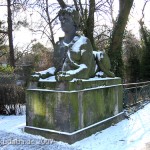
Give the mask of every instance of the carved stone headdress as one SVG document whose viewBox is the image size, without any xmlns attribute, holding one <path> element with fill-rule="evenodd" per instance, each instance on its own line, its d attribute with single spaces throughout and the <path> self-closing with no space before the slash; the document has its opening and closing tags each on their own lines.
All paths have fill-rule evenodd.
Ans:
<svg viewBox="0 0 150 150">
<path fill-rule="evenodd" d="M 76 27 L 78 28 L 80 24 L 80 17 L 79 13 L 75 8 L 71 6 L 67 6 L 67 7 L 60 9 L 59 14 L 58 12 L 58 16 L 63 15 L 67 13 L 67 14 L 71 15 Z"/>
</svg>

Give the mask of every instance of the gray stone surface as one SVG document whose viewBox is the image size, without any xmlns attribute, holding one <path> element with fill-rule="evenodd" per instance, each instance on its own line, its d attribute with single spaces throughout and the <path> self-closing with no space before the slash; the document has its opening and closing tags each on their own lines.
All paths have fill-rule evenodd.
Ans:
<svg viewBox="0 0 150 150">
<path fill-rule="evenodd" d="M 54 130 L 58 132 L 63 132 L 72 133 L 74 132 L 92 125 L 110 117 L 112 117 L 118 114 L 123 111 L 122 104 L 122 86 L 120 78 L 114 78 L 109 80 L 108 79 L 87 81 L 82 81 L 81 88 L 77 90 L 78 86 L 75 82 L 65 82 L 64 90 L 62 92 L 62 85 L 61 90 L 57 89 L 55 84 L 64 84 L 59 82 L 53 82 L 53 86 L 49 86 L 49 90 L 46 85 L 42 90 L 42 85 L 41 87 L 28 89 L 26 97 L 27 99 L 27 120 L 26 118 L 27 124 L 26 131 L 33 134 L 39 134 L 43 136 L 49 137 L 49 136 L 57 140 L 58 140 L 57 135 L 52 134 L 53 136 L 48 132 L 41 131 L 28 128 L 28 126 L 49 130 Z M 67 141 L 71 143 L 71 139 L 75 141 L 80 138 L 74 138 L 77 137 L 81 137 L 83 138 L 90 135 L 90 133 L 94 133 L 99 130 L 92 130 L 93 131 L 87 130 L 86 132 L 87 134 L 83 133 L 76 135 L 72 137 L 61 136 L 59 135 L 60 140 Z M 101 126 L 105 127 L 110 126 L 112 122 L 108 125 L 107 122 Z M 95 128 L 100 130 L 104 128 L 99 127 Z M 48 84 L 45 82 L 42 84 Z M 122 119 L 117 119 L 120 120 Z"/>
</svg>

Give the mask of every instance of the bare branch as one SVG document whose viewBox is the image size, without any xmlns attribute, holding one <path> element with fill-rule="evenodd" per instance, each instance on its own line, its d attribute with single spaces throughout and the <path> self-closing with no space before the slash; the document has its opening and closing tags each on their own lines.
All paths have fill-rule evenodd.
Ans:
<svg viewBox="0 0 150 150">
<path fill-rule="evenodd" d="M 15 60 L 16 63 L 24 54 L 24 53 L 28 52 L 30 45 L 36 40 L 32 40 L 26 47 L 22 52 L 22 54 L 21 52 Z"/>
<path fill-rule="evenodd" d="M 72 0 L 74 1 L 74 5 L 75 5 L 77 12 L 79 9 L 78 8 L 77 1 L 76 0 Z"/>
<path fill-rule="evenodd" d="M 59 4 L 61 7 L 61 8 L 65 8 L 66 6 L 65 2 L 62 0 L 57 0 Z"/>
<path fill-rule="evenodd" d="M 0 5 L 1 6 L 6 6 L 7 8 L 7 5 Z"/>
<path fill-rule="evenodd" d="M 146 5 L 148 1 L 149 0 L 146 0 L 143 7 L 142 11 L 142 15 L 141 22 L 143 20 L 144 16 L 144 12 Z"/>
<path fill-rule="evenodd" d="M 3 30 L 0 30 L 0 33 L 4 34 L 8 34 L 8 32 Z"/>
<path fill-rule="evenodd" d="M 46 0 L 46 14 L 48 18 L 49 25 L 51 36 L 51 41 L 54 46 L 55 44 L 55 42 L 53 33 L 52 24 L 50 23 L 51 21 L 48 9 L 48 0 Z"/>
<path fill-rule="evenodd" d="M 7 54 L 6 51 L 4 54 L 3 52 L 0 56 L 1 57 Z"/>
<path fill-rule="evenodd" d="M 79 0 L 79 4 L 82 17 L 83 15 L 84 17 L 84 13 L 83 8 L 81 2 L 81 0 Z"/>
</svg>

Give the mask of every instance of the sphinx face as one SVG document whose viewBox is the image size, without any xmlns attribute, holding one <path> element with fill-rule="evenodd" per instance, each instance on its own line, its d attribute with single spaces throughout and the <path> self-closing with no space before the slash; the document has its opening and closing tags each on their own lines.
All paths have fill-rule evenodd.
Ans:
<svg viewBox="0 0 150 150">
<path fill-rule="evenodd" d="M 72 16 L 66 13 L 61 15 L 60 14 L 59 19 L 61 23 L 61 27 L 64 32 L 67 33 L 71 32 L 75 30 L 75 24 L 72 18 Z"/>
</svg>

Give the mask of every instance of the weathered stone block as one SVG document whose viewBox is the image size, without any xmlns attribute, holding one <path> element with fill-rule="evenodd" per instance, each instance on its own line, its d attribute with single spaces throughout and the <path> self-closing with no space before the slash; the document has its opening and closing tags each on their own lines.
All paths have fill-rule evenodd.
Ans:
<svg viewBox="0 0 150 150">
<path fill-rule="evenodd" d="M 28 133 L 33 133 L 36 127 L 36 132 L 40 130 L 39 134 L 41 134 L 41 130 L 45 129 L 52 133 L 50 130 L 72 134 L 77 131 L 83 130 L 88 127 L 94 125 L 92 128 L 96 128 L 94 124 L 99 122 L 110 117 L 116 116 L 122 112 L 122 86 L 120 78 L 111 78 L 107 79 L 103 78 L 99 78 L 94 80 L 94 79 L 70 82 L 48 82 L 42 81 L 36 84 L 27 90 L 26 98 L 27 102 L 27 119 L 26 117 L 27 125 L 25 129 Z M 85 137 L 97 131 L 92 129 L 89 133 L 84 136 L 79 135 L 81 137 Z M 80 138 L 76 135 L 71 142 L 67 140 L 67 142 L 72 143 Z M 54 137 L 49 134 L 49 139 Z M 56 140 L 61 140 L 61 138 L 55 138 Z M 96 129 L 101 129 L 100 127 Z"/>
</svg>

